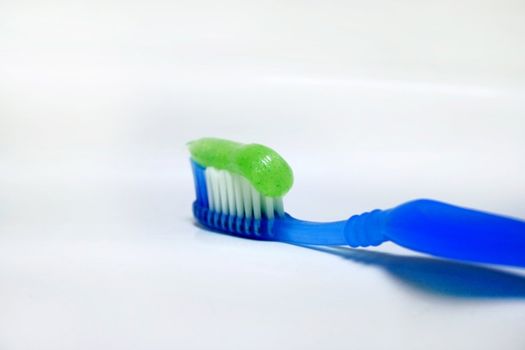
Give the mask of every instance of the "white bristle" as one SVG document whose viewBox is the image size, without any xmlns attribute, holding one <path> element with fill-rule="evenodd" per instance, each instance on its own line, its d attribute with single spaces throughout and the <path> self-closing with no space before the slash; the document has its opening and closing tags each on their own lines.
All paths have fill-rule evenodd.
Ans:
<svg viewBox="0 0 525 350">
<path fill-rule="evenodd" d="M 244 216 L 244 205 L 242 193 L 242 185 L 241 181 L 242 181 L 241 177 L 238 175 L 233 174 L 234 193 L 235 197 L 235 201 L 236 215 L 240 217 Z"/>
<path fill-rule="evenodd" d="M 226 182 L 226 189 L 228 205 L 228 212 L 231 216 L 232 215 L 236 214 L 235 204 L 235 200 L 233 182 L 232 175 L 228 172 L 225 171 L 224 174 L 225 174 Z"/>
<path fill-rule="evenodd" d="M 228 200 L 227 196 L 226 179 L 226 175 L 224 171 L 219 171 L 219 188 L 221 207 L 221 212 L 226 213 L 228 213 Z"/>
<path fill-rule="evenodd" d="M 211 167 L 210 174 L 210 179 L 211 189 L 213 200 L 214 210 L 220 212 L 222 211 L 221 206 L 220 194 L 219 187 L 219 176 L 218 171 L 212 168 Z"/>
<path fill-rule="evenodd" d="M 262 200 L 261 196 L 257 190 L 252 186 L 251 189 L 252 202 L 253 210 L 253 215 L 255 219 L 260 219 L 261 217 L 261 200 Z"/>
<path fill-rule="evenodd" d="M 269 197 L 261 195 L 247 179 L 237 174 L 234 174 L 224 170 L 219 170 L 212 167 L 207 167 L 205 171 L 205 179 L 208 196 L 208 201 L 210 209 L 219 212 L 240 217 L 252 217 L 256 219 L 266 218 L 273 219 L 277 216 L 280 217 L 284 215 L 284 211 L 282 197 Z"/>
<path fill-rule="evenodd" d="M 282 197 L 275 197 L 274 200 L 274 204 L 275 212 L 276 212 L 278 216 L 284 216 L 284 209 Z"/>
<path fill-rule="evenodd" d="M 241 178 L 242 193 L 245 212 L 245 216 L 249 218 L 252 217 L 252 208 L 251 189 L 250 185 L 251 186 L 247 180 L 243 178 Z"/>
<path fill-rule="evenodd" d="M 263 203 L 265 203 L 264 208 L 265 209 L 264 212 L 269 220 L 274 218 L 274 211 L 273 202 L 274 204 L 273 198 L 269 197 L 264 197 L 263 199 Z"/>
</svg>

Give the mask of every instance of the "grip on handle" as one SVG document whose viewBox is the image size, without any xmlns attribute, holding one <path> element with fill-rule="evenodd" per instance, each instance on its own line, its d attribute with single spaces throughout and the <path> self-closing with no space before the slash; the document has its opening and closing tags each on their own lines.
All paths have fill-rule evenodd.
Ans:
<svg viewBox="0 0 525 350">
<path fill-rule="evenodd" d="M 375 224 L 385 238 L 405 247 L 418 251 L 442 257 L 480 262 L 521 266 L 525 266 L 525 222 L 519 220 L 455 206 L 440 202 L 422 199 L 409 202 L 381 213 L 380 227 Z"/>
</svg>

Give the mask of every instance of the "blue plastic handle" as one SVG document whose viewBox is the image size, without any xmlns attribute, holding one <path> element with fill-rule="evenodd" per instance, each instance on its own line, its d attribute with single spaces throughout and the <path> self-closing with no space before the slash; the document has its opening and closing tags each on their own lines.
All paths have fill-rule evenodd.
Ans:
<svg viewBox="0 0 525 350">
<path fill-rule="evenodd" d="M 276 236 L 272 239 L 293 243 L 319 245 L 348 245 L 356 247 L 376 246 L 386 241 L 390 241 L 410 249 L 442 257 L 463 260 L 525 267 L 525 222 L 520 220 L 460 207 L 432 200 L 421 199 L 408 202 L 388 210 L 376 210 L 351 217 L 347 220 L 329 223 L 320 223 L 298 220 L 288 215 L 282 219 L 276 220 L 274 225 Z"/>
<path fill-rule="evenodd" d="M 515 219 L 460 207 L 436 201 L 420 199 L 406 203 L 389 210 L 383 211 L 378 210 L 349 218 L 345 229 L 345 236 L 349 245 L 356 246 L 377 245 L 384 241 L 389 240 L 410 249 L 442 257 L 472 261 L 520 266 L 525 266 L 525 222 Z"/>
</svg>

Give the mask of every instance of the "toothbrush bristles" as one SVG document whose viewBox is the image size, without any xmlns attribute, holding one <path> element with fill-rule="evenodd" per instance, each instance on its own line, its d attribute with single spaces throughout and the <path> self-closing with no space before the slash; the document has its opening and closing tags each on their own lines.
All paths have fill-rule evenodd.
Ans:
<svg viewBox="0 0 525 350">
<path fill-rule="evenodd" d="M 269 197 L 262 195 L 243 177 L 225 170 L 221 170 L 211 167 L 207 167 L 204 172 L 205 174 L 208 197 L 208 201 L 210 209 L 224 214 L 233 215 L 240 217 L 244 216 L 259 219 L 263 218 L 272 219 L 276 216 L 284 216 L 284 210 L 282 202 L 282 197 Z"/>
<path fill-rule="evenodd" d="M 285 216 L 282 197 L 270 197 L 260 194 L 249 181 L 241 175 L 211 167 L 203 167 L 192 161 L 197 199 L 194 204 L 194 215 L 201 224 L 224 232 L 261 239 L 270 238 L 274 219 Z"/>
</svg>

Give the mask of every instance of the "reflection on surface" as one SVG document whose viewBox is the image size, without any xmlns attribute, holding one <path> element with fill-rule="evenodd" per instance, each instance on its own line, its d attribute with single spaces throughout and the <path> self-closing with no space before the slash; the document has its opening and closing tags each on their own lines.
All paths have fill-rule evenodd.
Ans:
<svg viewBox="0 0 525 350">
<path fill-rule="evenodd" d="M 342 247 L 325 247 L 303 246 L 311 249 L 337 255 L 346 259 L 382 268 L 395 278 L 405 284 L 421 291 L 452 297 L 473 298 L 525 298 L 525 277 L 512 273 L 487 267 L 427 257 L 419 257 L 403 256 L 380 252 Z"/>
</svg>

